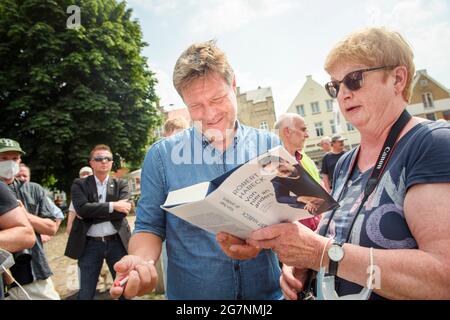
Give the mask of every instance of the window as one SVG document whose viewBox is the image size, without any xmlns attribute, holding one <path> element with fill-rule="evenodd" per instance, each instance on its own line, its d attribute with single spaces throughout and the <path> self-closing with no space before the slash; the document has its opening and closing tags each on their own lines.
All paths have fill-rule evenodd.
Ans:
<svg viewBox="0 0 450 320">
<path fill-rule="evenodd" d="M 434 107 L 434 103 L 433 98 L 431 93 L 425 93 L 423 94 L 422 95 L 422 100 L 425 108 L 432 108 Z"/>
<path fill-rule="evenodd" d="M 261 121 L 260 124 L 260 129 L 267 130 L 268 130 L 268 126 L 266 121 Z"/>
<path fill-rule="evenodd" d="M 436 117 L 435 113 L 428 113 L 427 115 L 426 113 L 426 118 L 429 120 L 436 121 Z"/>
<path fill-rule="evenodd" d="M 428 85 L 428 80 L 427 79 L 423 79 L 421 80 L 420 81 L 420 85 L 423 87 Z"/>
<path fill-rule="evenodd" d="M 323 125 L 322 122 L 317 122 L 319 123 L 314 123 L 315 126 L 316 136 L 319 137 L 324 135 Z"/>
<path fill-rule="evenodd" d="M 336 134 L 337 133 L 336 128 L 335 121 L 333 120 L 328 121 L 330 122 L 330 125 L 332 134 Z"/>
<path fill-rule="evenodd" d="M 353 126 L 348 121 L 347 123 L 347 131 L 354 131 L 355 130 Z"/>
<path fill-rule="evenodd" d="M 297 105 L 296 108 L 297 112 L 300 116 L 304 117 L 305 115 L 304 105 Z"/>
<path fill-rule="evenodd" d="M 319 102 L 312 102 L 311 105 L 312 114 L 315 114 L 320 113 Z"/>
<path fill-rule="evenodd" d="M 327 112 L 332 112 L 333 110 L 333 101 L 332 99 L 328 99 L 327 101 L 326 99 Z"/>
</svg>

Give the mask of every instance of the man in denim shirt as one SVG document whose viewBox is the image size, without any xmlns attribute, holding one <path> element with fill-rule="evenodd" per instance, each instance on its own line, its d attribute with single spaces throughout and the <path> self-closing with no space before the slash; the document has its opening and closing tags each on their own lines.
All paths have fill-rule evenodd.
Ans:
<svg viewBox="0 0 450 320">
<path fill-rule="evenodd" d="M 181 55 L 176 64 L 173 77 L 174 85 L 188 107 L 194 126 L 153 145 L 145 158 L 141 178 L 141 197 L 138 204 L 135 230 L 129 245 L 129 254 L 115 265 L 118 280 L 128 275 L 128 281 L 124 287 L 112 287 L 111 296 L 117 297 L 123 294 L 128 298 L 147 293 L 155 287 L 157 278 L 154 262 L 159 258 L 162 242 L 166 239 L 168 259 L 167 293 L 168 299 L 279 299 L 281 295 L 279 284 L 280 271 L 278 261 L 272 251 L 262 250 L 246 244 L 244 240 L 222 233 L 216 236 L 196 227 L 159 208 L 166 199 L 168 192 L 213 179 L 279 144 L 279 139 L 270 133 L 241 125 L 236 118 L 237 109 L 236 88 L 234 73 L 224 54 L 213 41 L 192 45 Z M 250 258 L 246 262 L 238 259 Z"/>
</svg>

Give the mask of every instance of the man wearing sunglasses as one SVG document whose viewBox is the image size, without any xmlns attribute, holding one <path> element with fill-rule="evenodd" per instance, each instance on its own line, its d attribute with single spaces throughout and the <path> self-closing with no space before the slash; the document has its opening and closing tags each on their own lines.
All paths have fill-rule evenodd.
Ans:
<svg viewBox="0 0 450 320">
<path fill-rule="evenodd" d="M 127 254 L 128 243 L 130 236 L 130 229 L 126 217 L 131 210 L 130 195 L 127 181 L 110 177 L 113 161 L 111 149 L 105 145 L 97 145 L 91 150 L 89 163 L 94 174 L 83 179 L 75 179 L 71 191 L 73 205 L 77 215 L 74 220 L 67 244 L 65 255 L 78 260 L 80 283 L 80 289 L 78 295 L 78 300 L 92 300 L 95 295 L 98 278 L 105 259 L 113 278 L 115 277 L 114 264 Z"/>
<path fill-rule="evenodd" d="M 449 222 L 450 195 L 450 124 L 430 121 L 411 116 L 405 111 L 410 98 L 415 69 L 412 50 L 400 34 L 381 28 L 370 28 L 351 34 L 336 45 L 328 55 L 324 68 L 332 77 L 326 88 L 331 97 L 337 98 L 342 114 L 361 134 L 360 146 L 343 155 L 336 165 L 334 174 L 333 197 L 339 202 L 340 207 L 325 214 L 316 234 L 298 223 L 277 224 L 254 232 L 248 242 L 261 248 L 273 248 L 280 260 L 292 268 L 284 269 L 280 283 L 286 299 L 297 299 L 297 292 L 308 286 L 307 276 L 312 270 L 317 276 L 315 295 L 320 299 L 450 299 L 450 226 Z M 374 276 L 376 285 L 369 281 Z"/>
</svg>

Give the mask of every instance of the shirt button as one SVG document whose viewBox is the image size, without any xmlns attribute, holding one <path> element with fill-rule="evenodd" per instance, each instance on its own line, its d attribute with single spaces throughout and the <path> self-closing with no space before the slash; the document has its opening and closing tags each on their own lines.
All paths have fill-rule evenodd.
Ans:
<svg viewBox="0 0 450 320">
<path fill-rule="evenodd" d="M 240 269 L 239 265 L 235 265 L 234 268 L 235 271 L 239 271 L 239 267 Z"/>
<path fill-rule="evenodd" d="M 239 293 L 236 297 L 237 300 L 242 300 L 242 295 L 240 294 Z"/>
</svg>

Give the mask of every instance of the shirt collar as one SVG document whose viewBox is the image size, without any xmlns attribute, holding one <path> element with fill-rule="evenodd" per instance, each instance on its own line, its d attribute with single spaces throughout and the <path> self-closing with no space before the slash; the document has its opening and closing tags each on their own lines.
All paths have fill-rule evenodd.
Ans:
<svg viewBox="0 0 450 320">
<path fill-rule="evenodd" d="M 241 141 L 243 136 L 244 136 L 242 124 L 237 120 L 236 119 L 235 126 L 236 131 L 233 139 L 233 143 L 235 147 L 239 141 Z M 199 139 L 202 143 L 202 147 L 205 148 L 209 145 L 211 144 L 207 137 L 195 127 L 194 128 L 194 133 L 195 137 Z"/>
<path fill-rule="evenodd" d="M 105 180 L 104 179 L 103 184 L 94 174 L 95 182 L 96 180 L 96 185 L 102 187 L 104 186 L 108 183 L 109 177 L 108 175 Z"/>
<path fill-rule="evenodd" d="M 297 150 L 295 152 L 295 157 L 297 161 L 297 162 L 301 162 L 301 161 L 303 157 L 303 153 L 301 151 Z"/>
</svg>

